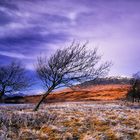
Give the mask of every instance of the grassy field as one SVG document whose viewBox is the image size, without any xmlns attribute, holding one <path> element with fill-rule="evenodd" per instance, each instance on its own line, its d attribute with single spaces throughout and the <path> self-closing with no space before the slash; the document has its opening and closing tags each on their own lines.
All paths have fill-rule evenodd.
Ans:
<svg viewBox="0 0 140 140">
<path fill-rule="evenodd" d="M 140 140 L 140 105 L 134 105 L 120 101 L 90 101 L 88 102 L 72 102 L 54 103 L 46 104 L 42 105 L 38 112 L 33 112 L 32 109 L 35 106 L 31 104 L 29 105 L 8 105 L 10 106 L 2 105 L 0 107 L 0 140 Z"/>
</svg>

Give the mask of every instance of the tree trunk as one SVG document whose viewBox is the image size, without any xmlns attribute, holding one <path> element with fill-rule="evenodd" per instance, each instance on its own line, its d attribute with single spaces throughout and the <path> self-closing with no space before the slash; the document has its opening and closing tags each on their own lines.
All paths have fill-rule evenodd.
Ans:
<svg viewBox="0 0 140 140">
<path fill-rule="evenodd" d="M 3 102 L 3 98 L 2 98 L 4 94 L 3 90 L 1 93 L 0 91 L 0 102 Z"/>
<path fill-rule="evenodd" d="M 33 110 L 33 111 L 37 111 L 38 110 L 40 105 L 50 93 L 53 89 L 51 89 L 47 91 L 39 101 Z"/>
</svg>

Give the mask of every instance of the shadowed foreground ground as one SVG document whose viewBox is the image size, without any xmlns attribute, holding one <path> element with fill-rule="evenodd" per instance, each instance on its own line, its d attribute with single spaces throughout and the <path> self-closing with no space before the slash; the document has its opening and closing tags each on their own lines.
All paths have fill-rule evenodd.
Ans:
<svg viewBox="0 0 140 140">
<path fill-rule="evenodd" d="M 40 110 L 37 112 L 32 112 L 33 104 L 27 105 L 11 105 L 7 106 L 1 105 L 0 108 L 0 140 L 19 140 L 17 139 L 24 140 L 64 140 L 139 140 L 140 136 L 140 107 L 137 105 L 133 105 L 119 101 L 94 101 L 90 102 L 68 102 L 42 105 Z"/>
</svg>

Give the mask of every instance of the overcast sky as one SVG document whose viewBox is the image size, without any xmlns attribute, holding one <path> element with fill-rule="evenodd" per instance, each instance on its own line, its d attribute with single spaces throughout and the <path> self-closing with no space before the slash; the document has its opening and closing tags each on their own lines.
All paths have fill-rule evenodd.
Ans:
<svg viewBox="0 0 140 140">
<path fill-rule="evenodd" d="M 111 60 L 114 64 L 110 72 L 110 75 L 116 75 L 129 76 L 133 73 L 137 72 L 140 68 L 140 1 L 138 0 L 0 0 L 0 64 L 5 64 L 11 61 L 15 60 L 19 60 L 23 61 L 26 65 L 27 69 L 34 69 L 33 65 L 38 55 L 43 54 L 49 55 L 54 52 L 57 48 L 69 46 L 73 39 L 80 42 L 84 42 L 89 41 L 89 48 L 99 47 L 99 53 L 103 54 L 103 60 Z"/>
</svg>

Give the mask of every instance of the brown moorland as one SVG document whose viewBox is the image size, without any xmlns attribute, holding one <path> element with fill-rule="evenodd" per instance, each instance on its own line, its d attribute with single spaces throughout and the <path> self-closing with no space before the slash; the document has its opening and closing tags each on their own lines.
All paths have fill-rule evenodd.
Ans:
<svg viewBox="0 0 140 140">
<path fill-rule="evenodd" d="M 117 84 L 111 84 L 109 85 L 103 85 L 91 86 L 84 88 L 78 89 L 77 87 L 76 91 L 74 91 L 68 88 L 54 92 L 47 97 L 45 101 L 46 102 L 52 103 L 54 102 L 58 102 L 75 101 L 102 101 L 115 100 L 124 99 L 130 86 L 129 85 Z M 38 95 L 34 96 L 28 96 L 24 97 L 24 102 L 29 103 L 35 103 L 39 100 L 41 95 Z"/>
</svg>

